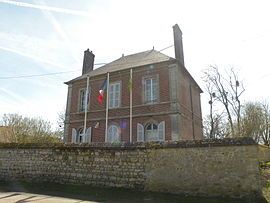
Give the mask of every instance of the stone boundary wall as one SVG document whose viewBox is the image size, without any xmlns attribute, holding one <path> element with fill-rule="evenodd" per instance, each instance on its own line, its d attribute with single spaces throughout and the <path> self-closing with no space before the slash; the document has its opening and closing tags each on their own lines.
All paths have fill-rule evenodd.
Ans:
<svg viewBox="0 0 270 203">
<path fill-rule="evenodd" d="M 0 144 L 0 180 L 10 181 L 12 180 L 52 182 L 67 184 L 83 184 L 107 187 L 120 187 L 150 191 L 166 192 L 180 194 L 184 194 L 208 196 L 218 196 L 241 197 L 260 194 L 261 188 L 261 184 L 258 163 L 258 146 L 252 139 L 246 138 L 239 139 L 209 140 L 203 140 L 168 142 L 160 143 L 156 142 L 148 143 L 114 144 L 96 143 L 80 145 L 50 144 Z"/>
<path fill-rule="evenodd" d="M 259 161 L 262 162 L 269 162 L 270 160 L 270 147 L 268 146 L 262 145 L 258 145 L 259 153 L 258 158 L 259 156 Z"/>
</svg>

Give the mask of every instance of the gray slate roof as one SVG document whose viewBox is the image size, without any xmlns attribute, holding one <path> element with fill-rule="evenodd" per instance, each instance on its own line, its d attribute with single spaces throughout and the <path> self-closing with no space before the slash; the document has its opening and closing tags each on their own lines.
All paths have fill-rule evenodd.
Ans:
<svg viewBox="0 0 270 203">
<path fill-rule="evenodd" d="M 67 84 L 87 77 L 88 74 L 91 78 L 91 76 L 95 76 L 107 73 L 107 72 L 111 72 L 133 68 L 145 65 L 151 64 L 168 61 L 174 59 L 153 49 L 154 50 L 150 50 L 130 55 L 124 56 L 103 66 L 93 70 L 81 76 L 67 82 L 65 83 Z"/>
</svg>

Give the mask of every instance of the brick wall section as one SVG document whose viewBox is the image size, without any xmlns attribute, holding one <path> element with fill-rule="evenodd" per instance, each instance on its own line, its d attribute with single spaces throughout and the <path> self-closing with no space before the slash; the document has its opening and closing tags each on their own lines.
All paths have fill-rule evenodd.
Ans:
<svg viewBox="0 0 270 203">
<path fill-rule="evenodd" d="M 48 181 L 52 182 L 74 184 L 82 184 L 111 187 L 120 187 L 179 194 L 184 193 L 192 195 L 241 197 L 256 194 L 260 194 L 261 188 L 260 178 L 258 164 L 258 147 L 252 139 L 244 138 L 239 139 L 211 140 L 200 140 L 158 143 L 115 144 L 101 143 L 93 143 L 90 145 L 55 145 L 51 146 L 33 145 L 0 144 L 0 180 Z"/>
<path fill-rule="evenodd" d="M 133 70 L 133 106 L 144 105 L 142 96 L 143 90 L 143 84 L 142 84 L 144 76 L 153 76 L 158 75 L 159 81 L 159 102 L 169 102 L 169 91 L 168 70 L 167 72 L 168 66 L 168 62 L 165 63 L 155 64 L 153 69 L 148 66 L 144 66 Z M 120 107 L 124 107 L 129 108 L 129 96 L 130 94 L 128 88 L 129 74 L 130 74 L 129 70 L 125 71 L 115 72 L 110 74 L 110 83 L 121 81 L 121 103 Z M 98 91 L 106 78 L 106 75 L 100 75 L 102 76 L 97 76 L 90 80 L 91 94 L 90 107 L 90 111 L 89 115 L 93 114 L 96 111 L 101 110 L 105 111 L 106 97 L 104 99 L 103 105 L 98 104 L 97 98 L 98 96 Z M 82 81 L 77 81 L 73 83 L 72 100 L 71 110 L 70 113 L 74 116 L 73 119 L 81 118 L 82 117 L 77 117 L 73 115 L 78 112 L 78 108 L 79 90 L 86 87 L 86 79 Z M 127 115 L 128 111 L 123 113 L 121 108 L 119 115 Z M 144 113 L 144 109 L 139 112 Z"/>
<path fill-rule="evenodd" d="M 182 135 L 181 139 L 185 140 L 190 139 L 201 139 L 203 138 L 202 129 L 202 115 L 201 111 L 200 94 L 200 90 L 191 79 L 187 72 L 186 72 L 185 68 L 180 66 L 180 72 L 179 76 L 180 80 L 180 85 L 179 90 L 180 94 L 179 100 L 181 116 L 180 125 L 182 129 L 182 131 L 181 135 Z"/>
<path fill-rule="evenodd" d="M 119 123 L 125 123 L 125 128 L 120 128 L 121 132 L 120 134 L 122 143 L 123 142 L 129 142 L 129 131 L 130 127 L 129 122 L 129 118 L 124 118 L 119 119 L 113 119 L 108 122 L 108 125 L 113 124 L 119 125 Z M 92 128 L 92 142 L 104 142 L 105 138 L 104 134 L 105 132 L 105 121 L 104 119 L 99 121 L 100 125 L 99 124 L 99 128 Z M 145 124 L 153 120 L 153 116 L 146 116 L 142 117 L 134 117 L 133 119 L 133 123 L 132 130 L 133 128 L 132 135 L 132 139 L 135 143 L 137 140 L 137 123 Z M 165 140 L 167 141 L 171 140 L 171 124 L 170 120 L 169 115 L 162 115 L 160 116 L 156 116 L 154 117 L 155 121 L 159 123 L 163 121 L 165 121 L 166 125 L 165 130 Z M 72 128 L 83 127 L 83 122 L 79 122 L 79 126 L 78 123 L 72 123 L 70 126 L 70 132 L 69 132 L 71 135 L 71 130 Z M 86 126 L 94 126 L 96 123 L 96 121 L 88 121 Z M 69 142 L 71 142 L 71 137 L 69 137 Z"/>
<path fill-rule="evenodd" d="M 172 140 L 171 121 L 168 116 L 178 113 L 181 117 L 178 122 L 180 134 L 178 138 L 183 140 L 202 139 L 202 125 L 200 103 L 200 92 L 195 84 L 182 68 L 173 60 L 152 65 L 148 65 L 134 68 L 133 73 L 133 141 L 137 141 L 137 136 L 136 127 L 139 120 L 144 126 L 151 115 L 152 120 L 157 122 L 166 121 L 165 124 L 166 131 L 165 140 Z M 114 123 L 119 125 L 120 122 L 127 122 L 126 129 L 121 129 L 121 141 L 129 142 L 129 117 L 130 111 L 129 107 L 130 103 L 130 93 L 128 87 L 128 83 L 130 74 L 130 70 L 122 70 L 122 71 L 110 73 L 110 83 L 121 81 L 121 103 L 119 108 L 109 109 L 109 124 Z M 90 98 L 90 108 L 87 117 L 87 127 L 94 127 L 97 122 L 100 122 L 99 129 L 94 129 L 92 142 L 100 142 L 105 141 L 104 133 L 105 129 L 105 113 L 106 95 L 102 105 L 98 104 L 97 98 L 98 96 L 98 91 L 106 78 L 105 74 L 90 78 L 91 95 Z M 87 87 L 86 86 L 86 79 L 83 80 L 75 81 L 72 85 L 71 106 L 70 108 L 68 128 L 67 130 L 69 135 L 67 141 L 71 142 L 71 136 L 72 128 L 78 129 L 83 127 L 84 119 L 84 112 L 78 112 L 79 96 L 80 89 Z M 143 78 L 154 76 L 158 78 L 159 89 L 158 102 L 154 104 L 145 104 L 143 98 Z M 170 66 L 175 66 L 177 69 L 175 81 L 176 79 L 176 90 L 170 88 L 170 78 L 169 74 Z M 172 100 L 170 91 L 179 91 L 179 93 L 176 100 Z M 192 116 L 190 86 L 192 87 L 193 111 L 193 119 Z M 194 137 L 193 134 L 193 127 L 194 129 Z"/>
</svg>

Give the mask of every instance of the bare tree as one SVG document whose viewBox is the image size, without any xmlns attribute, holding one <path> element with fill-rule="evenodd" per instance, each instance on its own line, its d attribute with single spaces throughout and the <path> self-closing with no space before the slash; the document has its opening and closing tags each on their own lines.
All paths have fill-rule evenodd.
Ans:
<svg viewBox="0 0 270 203">
<path fill-rule="evenodd" d="M 225 136 L 220 133 L 223 133 L 224 129 L 222 124 L 224 123 L 223 120 L 223 113 L 218 113 L 218 112 L 214 110 L 215 104 L 216 100 L 217 102 L 216 94 L 214 91 L 213 84 L 208 82 L 206 82 L 206 93 L 208 94 L 209 100 L 210 109 L 209 110 L 209 115 L 204 118 L 204 136 L 211 139 L 214 138 L 221 138 Z"/>
<path fill-rule="evenodd" d="M 65 112 L 64 110 L 59 112 L 58 113 L 58 117 L 57 121 L 58 127 L 55 133 L 57 134 L 57 135 L 60 139 L 61 140 L 63 141 L 64 136 L 64 132 L 65 116 Z"/>
<path fill-rule="evenodd" d="M 8 142 L 24 143 L 29 142 L 36 142 L 40 143 L 55 142 L 59 142 L 59 140 L 51 129 L 51 123 L 40 118 L 32 118 L 24 117 L 20 115 L 16 114 L 5 114 L 2 119 L 2 125 L 6 127 L 7 131 Z"/>
<path fill-rule="evenodd" d="M 270 113 L 269 104 L 266 102 L 249 102 L 244 105 L 242 115 L 241 126 L 242 130 L 242 135 L 252 137 L 256 142 L 261 143 L 262 143 L 269 146 L 270 138 L 270 122 L 269 124 L 270 117 Z"/>
<path fill-rule="evenodd" d="M 234 70 L 232 68 L 229 75 L 230 80 L 229 81 L 230 86 L 229 90 L 231 98 L 232 99 L 228 100 L 236 116 L 237 126 L 237 133 L 240 134 L 241 126 L 240 127 L 241 113 L 241 104 L 240 97 L 243 93 L 245 90 L 243 85 L 244 84 L 239 82 L 238 77 Z"/>
<path fill-rule="evenodd" d="M 261 103 L 262 110 L 263 114 L 263 124 L 261 132 L 261 136 L 264 143 L 266 145 L 270 146 L 270 110 L 269 103 L 268 103 L 265 101 Z"/>
<path fill-rule="evenodd" d="M 203 120 L 204 128 L 204 134 L 205 138 L 215 139 L 219 139 L 223 138 L 228 137 L 228 126 L 226 120 L 225 121 L 222 114 L 221 114 L 214 113 L 210 119 L 210 115 L 206 116 Z"/>
<path fill-rule="evenodd" d="M 205 81 L 208 85 L 207 85 L 210 89 L 208 87 L 207 91 L 210 97 L 210 102 L 212 103 L 213 96 L 215 96 L 216 101 L 220 103 L 224 107 L 227 119 L 230 127 L 231 135 L 234 136 L 239 135 L 240 130 L 241 108 L 240 96 L 242 95 L 245 90 L 242 83 L 238 81 L 238 76 L 232 68 L 227 76 L 222 75 L 217 66 L 210 66 L 210 68 L 204 73 L 204 77 Z M 234 119 L 237 123 L 237 129 L 235 130 Z M 210 103 L 210 110 L 213 106 Z M 213 126 L 213 123 L 210 124 Z M 211 116 L 211 111 L 210 114 Z"/>
<path fill-rule="evenodd" d="M 260 103 L 249 102 L 245 104 L 243 108 L 242 118 L 242 122 L 241 126 L 242 128 L 241 132 L 242 136 L 246 136 L 251 137 L 257 142 L 259 142 L 261 137 L 261 132 L 263 124 L 263 111 Z"/>
<path fill-rule="evenodd" d="M 209 138 L 214 138 L 214 124 L 215 126 L 213 115 L 213 107 L 215 99 L 215 93 L 213 91 L 213 87 L 211 83 L 207 83 L 206 85 L 206 89 L 209 97 L 210 98 L 209 103 L 210 107 L 209 120 L 210 129 L 209 130 Z"/>
</svg>

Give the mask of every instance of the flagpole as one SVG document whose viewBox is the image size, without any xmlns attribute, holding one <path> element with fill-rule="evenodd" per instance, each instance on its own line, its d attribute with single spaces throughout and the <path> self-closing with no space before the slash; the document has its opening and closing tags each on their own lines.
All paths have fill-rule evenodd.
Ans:
<svg viewBox="0 0 270 203">
<path fill-rule="evenodd" d="M 130 144 L 132 141 L 132 112 L 133 114 L 132 109 L 132 88 L 133 90 L 132 85 L 133 85 L 132 82 L 132 74 L 133 72 L 131 67 L 130 72 L 130 81 L 128 82 L 132 83 L 130 85 Z"/>
<path fill-rule="evenodd" d="M 85 95 L 84 110 L 85 114 L 84 121 L 84 136 L 83 140 L 85 140 L 86 127 L 87 113 L 88 104 L 87 104 L 89 89 L 89 75 L 87 75 L 87 85 Z"/>
<path fill-rule="evenodd" d="M 109 71 L 107 74 L 107 88 L 106 103 L 106 120 L 105 135 L 105 142 L 107 142 L 107 138 L 108 124 L 108 110 L 109 96 Z"/>
</svg>

